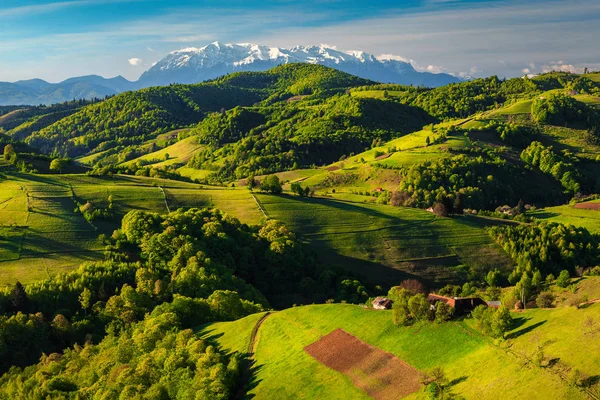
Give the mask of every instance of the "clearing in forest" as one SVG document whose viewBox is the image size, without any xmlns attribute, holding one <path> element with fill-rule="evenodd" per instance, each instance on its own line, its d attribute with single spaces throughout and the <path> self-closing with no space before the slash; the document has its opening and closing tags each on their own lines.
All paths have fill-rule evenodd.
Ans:
<svg viewBox="0 0 600 400">
<path fill-rule="evenodd" d="M 393 355 L 370 345 L 349 334 L 341 329 L 337 329 L 310 345 L 305 347 L 305 351 L 318 361 L 330 368 L 345 374 L 353 381 L 354 385 L 365 391 L 370 396 L 378 400 L 398 399 L 415 392 L 419 389 L 419 374 L 417 370 Z"/>
</svg>

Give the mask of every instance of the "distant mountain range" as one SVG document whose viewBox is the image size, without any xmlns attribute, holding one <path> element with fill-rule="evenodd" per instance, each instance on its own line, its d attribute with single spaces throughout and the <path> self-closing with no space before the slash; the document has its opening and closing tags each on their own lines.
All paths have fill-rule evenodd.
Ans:
<svg viewBox="0 0 600 400">
<path fill-rule="evenodd" d="M 287 49 L 247 43 L 237 44 L 224 44 L 215 42 L 200 48 L 188 48 L 172 52 L 142 74 L 138 81 L 132 82 L 120 76 L 108 79 L 95 75 L 71 78 L 59 83 L 52 84 L 40 79 L 35 79 L 10 83 L 0 81 L 0 105 L 27 105 L 48 104 L 83 98 L 87 99 L 98 98 L 147 87 L 167 85 L 173 83 L 196 83 L 234 72 L 247 71 L 264 71 L 281 64 L 300 62 L 325 65 L 361 77 L 380 82 L 432 87 L 437 87 L 462 80 L 445 72 L 438 74 L 418 71 L 409 63 L 399 57 L 391 55 L 377 57 L 361 51 L 343 51 L 331 46 L 298 46 Z"/>
</svg>

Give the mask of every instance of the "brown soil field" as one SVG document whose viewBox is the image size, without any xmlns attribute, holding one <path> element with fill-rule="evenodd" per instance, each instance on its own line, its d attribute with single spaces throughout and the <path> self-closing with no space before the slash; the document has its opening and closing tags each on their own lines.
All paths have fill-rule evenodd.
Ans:
<svg viewBox="0 0 600 400">
<path fill-rule="evenodd" d="M 589 203 L 578 203 L 574 205 L 574 208 L 585 209 L 596 210 L 600 210 L 600 203 L 591 203 L 587 202 Z"/>
<path fill-rule="evenodd" d="M 375 158 L 375 160 L 380 160 L 385 159 L 391 156 L 393 154 L 391 153 L 387 153 L 382 155 L 381 155 Z"/>
<path fill-rule="evenodd" d="M 337 166 L 331 166 L 327 168 L 326 169 L 326 170 L 331 172 L 336 171 L 341 169 L 341 167 Z"/>
<path fill-rule="evenodd" d="M 394 400 L 411 394 L 419 389 L 419 371 L 394 355 L 372 346 L 349 334 L 342 329 L 338 329 L 307 346 L 303 349 L 315 359 L 328 367 L 344 374 L 350 378 L 357 387 L 363 390 L 370 396 L 378 400 Z"/>
</svg>

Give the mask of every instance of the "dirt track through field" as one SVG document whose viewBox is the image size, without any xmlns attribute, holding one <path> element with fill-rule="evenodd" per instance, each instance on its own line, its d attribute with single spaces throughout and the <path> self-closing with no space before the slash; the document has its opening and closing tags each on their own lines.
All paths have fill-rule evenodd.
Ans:
<svg viewBox="0 0 600 400">
<path fill-rule="evenodd" d="M 378 400 L 391 400 L 406 396 L 419 390 L 419 374 L 417 370 L 392 354 L 372 346 L 347 333 L 341 329 L 337 329 L 314 343 L 305 347 L 305 351 L 318 361 L 327 366 L 348 376 L 356 386 L 363 390 L 370 396 Z"/>
</svg>

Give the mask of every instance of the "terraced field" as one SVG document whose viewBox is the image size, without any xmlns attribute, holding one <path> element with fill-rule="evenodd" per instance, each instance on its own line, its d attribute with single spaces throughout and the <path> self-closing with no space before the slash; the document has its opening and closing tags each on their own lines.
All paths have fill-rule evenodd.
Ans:
<svg viewBox="0 0 600 400">
<path fill-rule="evenodd" d="M 472 217 L 442 218 L 423 210 L 408 208 L 398 208 L 384 205 L 352 203 L 318 198 L 305 198 L 256 194 L 269 217 L 282 221 L 309 243 L 326 265 L 338 266 L 361 276 L 364 280 L 380 284 L 385 282 L 391 285 L 403 279 L 414 277 L 437 283 L 447 283 L 464 277 L 469 270 L 480 271 L 496 268 L 505 269 L 510 265 L 510 261 L 502 250 L 494 244 L 483 228 L 487 221 Z"/>
</svg>

